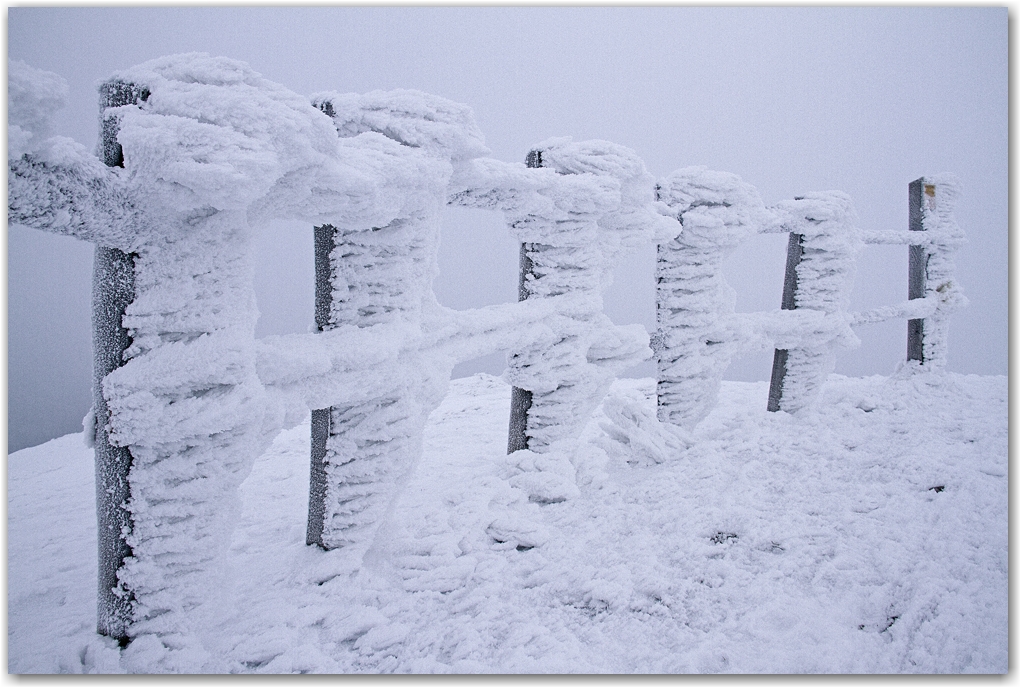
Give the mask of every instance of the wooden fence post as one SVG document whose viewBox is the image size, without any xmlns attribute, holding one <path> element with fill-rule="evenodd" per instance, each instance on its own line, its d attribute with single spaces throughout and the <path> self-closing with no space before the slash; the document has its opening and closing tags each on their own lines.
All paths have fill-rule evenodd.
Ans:
<svg viewBox="0 0 1020 687">
<path fill-rule="evenodd" d="M 128 628 L 132 620 L 133 594 L 119 583 L 118 572 L 132 552 L 126 539 L 133 526 L 131 515 L 127 508 L 130 497 L 129 474 L 133 460 L 128 447 L 110 445 L 108 429 L 110 415 L 101 384 L 107 375 L 124 364 L 123 352 L 131 345 L 131 337 L 121 324 L 126 309 L 134 299 L 134 255 L 117 249 L 97 245 L 94 252 L 92 329 L 93 333 L 93 411 L 95 419 L 95 436 L 94 447 L 97 503 L 98 597 L 97 632 L 117 640 L 124 647 L 129 640 Z M 104 111 L 101 127 L 102 154 L 105 165 L 123 167 L 123 151 L 117 139 L 119 120 L 116 116 L 105 116 L 105 109 L 144 102 L 149 94 L 146 89 L 118 81 L 109 81 L 100 86 L 100 103 Z"/>
<path fill-rule="evenodd" d="M 924 205 L 926 201 L 930 210 L 934 210 L 936 198 L 936 186 L 922 177 L 909 184 L 909 231 L 926 231 Z M 926 270 L 929 254 L 927 247 L 923 245 L 910 245 L 908 265 L 908 299 L 925 298 L 926 284 Z M 924 319 L 908 319 L 907 324 L 907 361 L 916 360 L 924 365 Z"/>
<path fill-rule="evenodd" d="M 325 461 L 331 426 L 331 408 L 311 410 L 311 458 L 308 519 L 306 534 L 306 545 L 314 544 L 324 548 L 323 535 L 326 489 L 327 480 Z M 336 229 L 332 224 L 314 227 L 315 307 L 315 321 L 318 332 L 331 328 L 330 313 L 332 304 L 331 253 L 335 245 Z"/>
<path fill-rule="evenodd" d="M 514 451 L 528 449 L 527 424 L 527 417 L 532 404 L 532 391 L 513 386 L 511 394 L 511 402 L 507 453 L 511 455 Z M 528 277 L 533 274 L 533 262 L 531 258 L 531 252 L 535 248 L 527 243 L 522 243 L 520 250 L 518 300 L 523 301 L 527 299 L 529 295 L 527 283 Z M 540 168 L 542 164 L 541 152 L 537 150 L 531 150 L 526 157 L 526 165 L 530 168 Z"/>
<path fill-rule="evenodd" d="M 781 309 L 786 310 L 796 309 L 796 296 L 798 284 L 797 269 L 803 255 L 803 235 L 790 232 L 789 238 Z M 767 410 L 773 412 L 780 410 L 783 388 L 787 370 L 788 349 L 775 349 L 772 369 Z"/>
</svg>

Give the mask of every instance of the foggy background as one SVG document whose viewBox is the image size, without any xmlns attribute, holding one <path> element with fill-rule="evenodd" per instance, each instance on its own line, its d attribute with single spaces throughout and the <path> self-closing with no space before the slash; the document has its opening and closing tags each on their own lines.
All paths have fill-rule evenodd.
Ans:
<svg viewBox="0 0 1020 687">
<path fill-rule="evenodd" d="M 530 146 L 552 136 L 605 139 L 633 148 L 656 178 L 693 164 L 738 174 L 772 203 L 811 191 L 843 190 L 853 198 L 863 229 L 907 230 L 907 183 L 924 174 L 955 172 L 964 188 L 955 216 L 970 240 L 956 256 L 958 276 L 971 305 L 951 317 L 949 370 L 962 373 L 1007 374 L 1007 10 L 1003 8 L 632 8 L 582 7 L 94 8 L 8 8 L 8 57 L 62 75 L 70 86 L 69 106 L 56 116 L 57 132 L 94 148 L 98 131 L 97 85 L 113 72 L 164 55 L 199 50 L 245 61 L 264 76 L 298 93 L 414 88 L 471 105 L 494 158 L 523 162 Z M 91 402 L 90 295 L 92 245 L 12 225 L 8 237 L 8 451 L 79 430 Z M 435 290 L 440 303 L 459 309 L 516 300 L 518 250 L 497 212 L 447 210 Z M 313 320 L 312 228 L 279 223 L 261 234 L 258 245 L 256 288 L 261 314 L 257 334 L 304 332 Z M 745 243 L 725 265 L 740 311 L 775 310 L 781 302 L 786 235 L 765 235 Z M 605 300 L 607 313 L 618 324 L 641 323 L 654 332 L 654 246 L 626 257 Z M 907 297 L 907 249 L 903 246 L 869 246 L 860 254 L 852 310 L 899 302 Z M 863 345 L 838 357 L 836 372 L 856 376 L 890 373 L 906 355 L 906 322 L 898 320 L 856 329 Z M 770 351 L 734 361 L 726 379 L 767 380 L 773 355 Z M 503 354 L 462 364 L 454 375 L 503 371 Z M 646 361 L 629 375 L 654 376 L 654 365 Z"/>
</svg>

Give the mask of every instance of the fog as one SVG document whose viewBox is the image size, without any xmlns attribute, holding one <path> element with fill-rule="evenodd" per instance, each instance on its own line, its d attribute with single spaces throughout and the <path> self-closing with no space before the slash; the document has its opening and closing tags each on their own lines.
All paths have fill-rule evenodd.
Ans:
<svg viewBox="0 0 1020 687">
<path fill-rule="evenodd" d="M 953 172 L 963 184 L 956 218 L 970 240 L 957 255 L 958 277 L 971 304 L 951 319 L 949 370 L 962 373 L 1007 374 L 1007 132 L 1007 10 L 1003 8 L 542 8 L 538 7 L 94 8 L 9 8 L 8 57 L 60 74 L 70 86 L 68 105 L 56 118 L 57 132 L 94 147 L 98 131 L 97 85 L 113 72 L 165 54 L 198 51 L 235 58 L 298 93 L 414 88 L 471 105 L 494 158 L 521 162 L 532 145 L 552 136 L 605 139 L 633 148 L 656 177 L 692 164 L 735 173 L 758 188 L 767 204 L 820 189 L 845 191 L 853 198 L 863 229 L 906 230 L 908 182 L 927 173 Z M 8 232 L 8 451 L 79 430 L 91 402 L 90 297 L 92 246 L 14 225 Z M 435 290 L 441 303 L 459 309 L 515 300 L 518 250 L 497 213 L 449 209 L 445 221 Z M 258 335 L 304 331 L 312 321 L 312 228 L 287 231 L 274 224 L 260 233 L 257 244 Z M 741 311 L 776 309 L 781 299 L 786 236 L 766 235 L 744 244 L 725 266 Z M 655 330 L 653 246 L 625 258 L 606 297 L 606 312 L 618 324 L 639 323 Z M 861 253 L 851 308 L 861 310 L 906 298 L 906 247 L 870 246 Z M 836 372 L 855 376 L 890 373 L 906 355 L 906 323 L 897 321 L 859 328 L 862 346 L 839 356 Z M 734 361 L 727 379 L 767 380 L 772 356 L 768 352 Z M 454 374 L 503 371 L 502 355 L 462 364 Z M 646 362 L 629 374 L 651 377 L 655 368 Z"/>
</svg>

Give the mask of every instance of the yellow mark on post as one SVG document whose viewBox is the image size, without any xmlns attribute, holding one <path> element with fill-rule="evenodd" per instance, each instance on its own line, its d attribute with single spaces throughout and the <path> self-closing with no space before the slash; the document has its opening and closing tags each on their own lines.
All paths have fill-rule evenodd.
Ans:
<svg viewBox="0 0 1020 687">
<path fill-rule="evenodd" d="M 936 208 L 936 201 L 935 194 L 936 186 L 933 184 L 924 184 L 924 192 L 927 197 L 927 203 L 929 211 L 934 212 Z"/>
</svg>

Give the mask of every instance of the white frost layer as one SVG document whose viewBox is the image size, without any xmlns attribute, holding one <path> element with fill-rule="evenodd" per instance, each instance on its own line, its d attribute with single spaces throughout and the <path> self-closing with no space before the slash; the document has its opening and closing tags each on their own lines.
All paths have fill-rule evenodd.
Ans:
<svg viewBox="0 0 1020 687">
<path fill-rule="evenodd" d="M 223 597 L 222 621 L 198 628 L 204 645 L 223 659 L 223 672 L 252 673 L 823 673 L 1006 673 L 1009 663 L 1008 379 L 949 374 L 858 378 L 830 377 L 818 400 L 816 417 L 766 413 L 767 384 L 723 382 L 718 406 L 688 437 L 685 451 L 655 426 L 655 380 L 618 380 L 585 428 L 575 466 L 578 495 L 548 507 L 529 502 L 504 454 L 508 386 L 492 376 L 457 379 L 426 427 L 424 455 L 392 513 L 391 529 L 377 568 L 351 577 L 344 550 L 322 552 L 303 544 L 307 490 L 308 424 L 281 434 L 242 485 L 243 513 L 227 554 L 237 574 L 235 598 Z M 135 644 L 123 651 L 94 633 L 95 541 L 91 455 L 74 435 L 13 454 L 8 459 L 8 667 L 11 673 L 171 671 Z"/>
<path fill-rule="evenodd" d="M 114 119 L 124 158 L 123 169 L 108 169 L 80 149 L 51 138 L 12 163 L 12 220 L 135 252 L 135 298 L 123 319 L 133 341 L 124 366 L 106 378 L 102 388 L 111 411 L 111 441 L 130 448 L 135 462 L 130 476 L 133 554 L 121 572 L 121 582 L 135 597 L 135 645 L 158 654 L 170 670 L 199 670 L 214 667 L 216 658 L 195 648 L 190 638 L 213 597 L 225 590 L 220 560 L 239 510 L 235 492 L 256 457 L 288 417 L 268 395 L 257 373 L 250 246 L 252 227 L 274 217 L 338 222 L 351 231 L 368 230 L 421 211 L 421 188 L 435 182 L 435 163 L 387 137 L 371 132 L 341 140 L 329 118 L 302 97 L 264 79 L 242 63 L 199 53 L 157 59 L 114 76 L 149 96 L 137 104 L 106 109 L 104 119 Z M 24 101 L 46 106 L 50 77 L 33 75 Z M 427 193 L 431 212 L 444 200 L 442 180 Z M 38 131 L 46 130 L 26 105 L 18 119 Z"/>
<path fill-rule="evenodd" d="M 808 193 L 804 197 L 780 203 L 776 209 L 784 218 L 784 225 L 793 234 L 801 236 L 802 255 L 796 268 L 797 286 L 794 300 L 797 308 L 819 311 L 836 323 L 832 338 L 822 343 L 788 347 L 785 376 L 782 382 L 780 409 L 796 413 L 812 404 L 826 378 L 834 369 L 836 349 L 854 347 L 860 343 L 850 328 L 846 313 L 856 267 L 856 256 L 863 245 L 858 233 L 856 215 L 850 198 L 841 191 Z"/>
<path fill-rule="evenodd" d="M 523 243 L 530 263 L 522 288 L 528 299 L 545 299 L 569 294 L 580 299 L 587 307 L 575 315 L 573 324 L 558 332 L 560 339 L 553 346 L 539 345 L 513 350 L 505 378 L 517 387 L 532 391 L 532 404 L 527 414 L 526 433 L 530 450 L 547 453 L 557 443 L 573 439 L 618 372 L 649 356 L 643 329 L 615 327 L 602 312 L 602 293 L 610 283 L 613 263 L 621 251 L 678 232 L 679 226 L 667 216 L 668 210 L 654 199 L 653 180 L 633 151 L 604 141 L 573 142 L 568 138 L 547 140 L 533 148 L 540 167 L 534 169 L 479 160 L 456 177 L 450 201 L 457 204 L 503 210 L 514 235 Z"/>
<path fill-rule="evenodd" d="M 735 175 L 710 171 L 703 167 L 679 169 L 657 186 L 657 197 L 670 207 L 683 226 L 682 234 L 658 245 L 656 269 L 656 309 L 659 328 L 655 340 L 658 369 L 658 416 L 661 421 L 690 429 L 705 417 L 715 404 L 723 373 L 738 350 L 741 341 L 727 324 L 733 320 L 736 293 L 723 279 L 721 263 L 739 244 L 755 233 L 766 218 L 766 210 L 756 189 Z"/>
<path fill-rule="evenodd" d="M 329 255 L 331 293 L 327 329 L 345 328 L 406 332 L 413 338 L 442 315 L 430 285 L 438 271 L 440 215 L 447 196 L 447 188 L 456 163 L 488 152 L 469 107 L 417 91 L 377 91 L 365 95 L 324 93 L 313 96 L 313 103 L 331 118 L 341 139 L 381 135 L 398 145 L 399 155 L 420 172 L 403 184 L 404 204 L 392 221 L 362 232 L 341 220 L 334 222 L 333 247 Z M 378 364 L 388 371 L 373 378 L 362 373 L 362 400 L 331 405 L 329 432 L 323 464 L 326 479 L 321 540 L 324 548 L 354 547 L 363 552 L 371 543 L 392 502 L 421 453 L 422 434 L 426 418 L 442 399 L 450 373 L 430 360 L 429 350 L 408 350 L 398 344 Z"/>
<path fill-rule="evenodd" d="M 684 225 L 680 236 L 659 244 L 657 266 L 657 315 L 660 327 L 654 340 L 659 366 L 659 419 L 689 429 L 703 419 L 714 405 L 722 375 L 734 355 L 771 345 L 788 351 L 780 408 L 794 413 L 809 406 L 833 364 L 836 349 L 860 344 L 849 326 L 901 312 L 886 310 L 864 313 L 857 321 L 846 310 L 857 254 L 862 244 L 850 199 L 840 192 L 814 193 L 766 209 L 755 188 L 734 175 L 697 167 L 680 169 L 658 184 L 658 193 Z M 799 235 L 803 252 L 796 269 L 795 311 L 734 314 L 735 294 L 722 277 L 721 261 L 752 233 L 783 231 Z"/>
<path fill-rule="evenodd" d="M 490 152 L 484 143 L 484 137 L 476 124 L 472 110 L 468 106 L 416 90 L 399 89 L 391 91 L 373 91 L 366 94 L 326 92 L 314 94 L 311 98 L 313 104 L 331 117 L 341 138 L 351 138 L 367 132 L 379 133 L 405 146 L 422 149 L 430 155 L 458 162 L 485 155 Z"/>
</svg>

